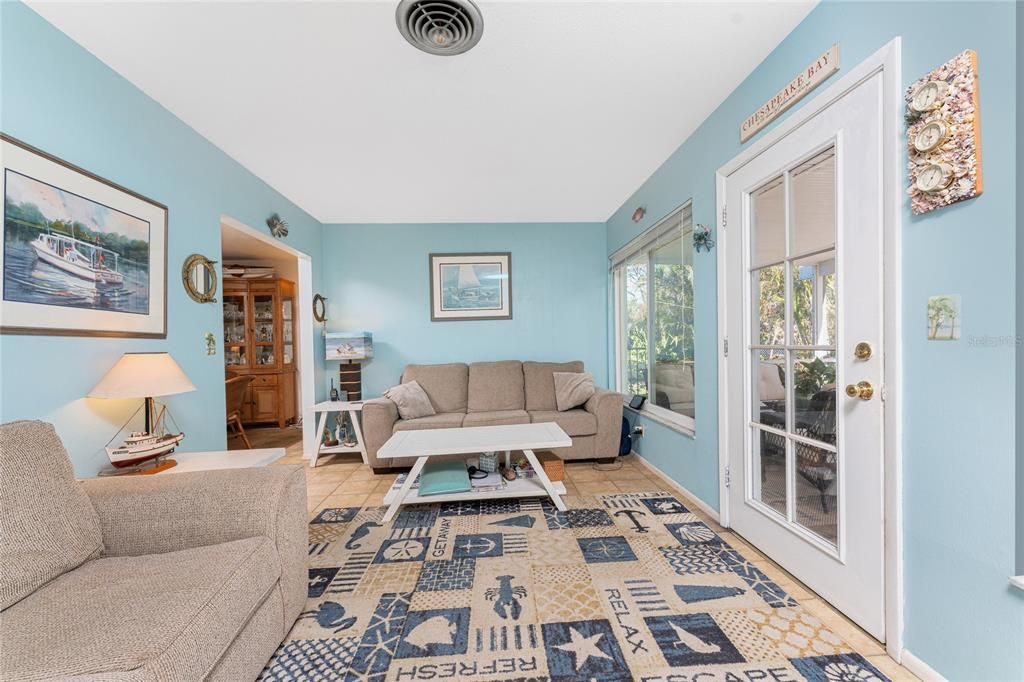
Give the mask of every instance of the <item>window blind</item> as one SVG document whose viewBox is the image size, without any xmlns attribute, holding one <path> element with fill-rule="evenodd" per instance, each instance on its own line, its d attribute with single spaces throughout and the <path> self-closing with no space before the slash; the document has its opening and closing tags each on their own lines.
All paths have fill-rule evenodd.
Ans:
<svg viewBox="0 0 1024 682">
<path fill-rule="evenodd" d="M 677 238 L 681 232 L 685 236 L 692 233 L 692 210 L 691 203 L 687 202 L 621 248 L 615 252 L 609 257 L 610 269 L 615 269 L 638 254 L 657 248 Z"/>
</svg>

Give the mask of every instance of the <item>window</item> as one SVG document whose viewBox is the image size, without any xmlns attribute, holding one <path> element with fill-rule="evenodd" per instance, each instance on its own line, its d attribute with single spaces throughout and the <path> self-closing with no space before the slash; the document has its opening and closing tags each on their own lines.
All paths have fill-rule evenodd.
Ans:
<svg viewBox="0 0 1024 682">
<path fill-rule="evenodd" d="M 617 387 L 620 392 L 646 396 L 644 409 L 653 416 L 691 430 L 695 427 L 694 356 L 693 260 L 691 208 L 686 204 L 610 257 L 616 309 L 614 335 L 617 363 Z"/>
</svg>

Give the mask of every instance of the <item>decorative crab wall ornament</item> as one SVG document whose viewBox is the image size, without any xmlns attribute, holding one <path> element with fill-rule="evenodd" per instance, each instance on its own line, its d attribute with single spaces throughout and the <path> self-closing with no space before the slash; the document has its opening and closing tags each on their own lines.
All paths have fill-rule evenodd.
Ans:
<svg viewBox="0 0 1024 682">
<path fill-rule="evenodd" d="M 694 228 L 693 234 L 694 248 L 698 253 L 703 249 L 709 252 L 715 245 L 715 240 L 711 238 L 711 233 L 709 228 L 705 225 L 697 224 Z"/>
<path fill-rule="evenodd" d="M 634 211 L 631 218 L 634 223 L 638 223 L 645 217 L 646 213 L 646 206 L 638 206 Z"/>
<path fill-rule="evenodd" d="M 281 239 L 287 236 L 289 232 L 288 223 L 275 212 L 265 221 L 270 229 L 272 235 L 276 238 Z"/>
</svg>

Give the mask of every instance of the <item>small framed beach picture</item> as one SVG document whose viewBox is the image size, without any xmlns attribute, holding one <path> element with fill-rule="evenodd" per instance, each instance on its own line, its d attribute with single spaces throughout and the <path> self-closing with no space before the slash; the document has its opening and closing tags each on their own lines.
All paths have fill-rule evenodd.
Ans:
<svg viewBox="0 0 1024 682">
<path fill-rule="evenodd" d="M 492 253 L 430 254 L 431 320 L 436 321 L 463 320 L 504 320 L 512 318 L 511 278 L 511 252 Z"/>
<path fill-rule="evenodd" d="M 167 208 L 163 205 L 5 135 L 0 135 L 0 166 L 4 195 L 2 273 L 0 280 L 0 334 L 19 334 L 166 338 L 166 284 Z"/>
</svg>

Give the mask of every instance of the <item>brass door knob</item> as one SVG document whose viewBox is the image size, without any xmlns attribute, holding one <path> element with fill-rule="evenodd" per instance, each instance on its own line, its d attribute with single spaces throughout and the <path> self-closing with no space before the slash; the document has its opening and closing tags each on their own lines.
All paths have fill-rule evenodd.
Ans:
<svg viewBox="0 0 1024 682">
<path fill-rule="evenodd" d="M 866 381 L 862 381 L 855 384 L 851 384 L 847 385 L 845 390 L 847 395 L 852 398 L 858 398 L 866 401 L 872 398 L 874 391 L 872 384 Z"/>
</svg>

